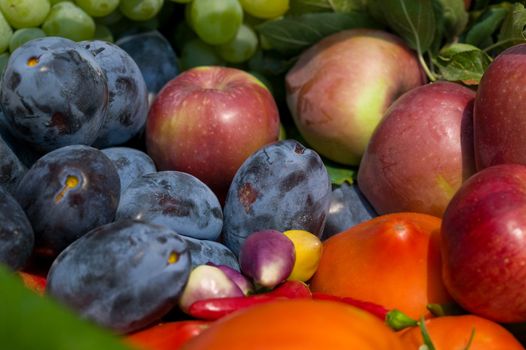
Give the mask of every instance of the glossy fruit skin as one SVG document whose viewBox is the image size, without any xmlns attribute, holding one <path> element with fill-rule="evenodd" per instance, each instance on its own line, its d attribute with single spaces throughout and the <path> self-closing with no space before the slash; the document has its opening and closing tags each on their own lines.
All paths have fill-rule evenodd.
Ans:
<svg viewBox="0 0 526 350">
<path fill-rule="evenodd" d="M 34 244 L 34 234 L 30 223 L 24 211 L 12 195 L 0 185 L 0 263 L 6 265 L 14 270 L 18 270 L 24 266 L 29 258 L 32 252 Z"/>
<path fill-rule="evenodd" d="M 109 93 L 109 100 L 106 118 L 93 145 L 98 148 L 120 145 L 128 141 L 142 130 L 145 124 L 148 112 L 148 93 L 146 84 L 139 68 L 131 56 L 117 45 L 101 40 L 79 42 L 79 45 L 92 53 L 96 61 L 104 72 L 107 78 Z"/>
<path fill-rule="evenodd" d="M 425 83 L 425 78 L 416 57 L 398 37 L 383 31 L 367 29 L 354 29 L 339 32 L 323 39 L 303 52 L 293 68 L 289 70 L 286 76 L 287 102 L 295 123 L 301 134 L 309 145 L 323 156 L 340 163 L 352 165 L 358 165 L 372 133 L 389 105 L 404 92 Z"/>
<path fill-rule="evenodd" d="M 511 333 L 499 324 L 474 315 L 463 315 L 459 316 L 451 316 L 431 318 L 425 321 L 425 324 L 436 350 L 465 349 L 471 335 L 474 330 L 474 338 L 469 349 L 484 350 L 523 350 L 524 348 Z M 407 349 L 417 349 L 423 342 L 420 327 L 413 327 L 399 333 L 400 338 Z"/>
<path fill-rule="evenodd" d="M 216 196 L 205 184 L 195 177 L 189 174 L 177 171 L 161 171 L 141 176 L 132 182 L 123 193 L 116 214 L 116 219 L 138 219 L 169 227 L 178 233 L 182 235 L 200 239 L 215 240 L 219 238 L 223 224 L 223 216 L 221 206 Z"/>
<path fill-rule="evenodd" d="M 165 84 L 179 74 L 179 68 L 177 64 L 177 57 L 172 47 L 165 37 L 156 31 L 147 32 L 126 36 L 116 41 L 116 44 L 128 53 L 137 64 L 141 71 L 147 86 L 148 92 L 154 95 L 158 93 Z M 155 56 L 155 60 L 151 59 Z"/>
<path fill-rule="evenodd" d="M 473 149 L 473 105 L 475 94 L 472 90 L 458 84 L 447 82 L 437 82 L 415 88 L 403 95 L 391 105 L 378 125 L 371 138 L 360 164 L 357 181 L 362 192 L 379 214 L 398 212 L 418 212 L 441 217 L 451 198 L 465 180 L 475 172 Z"/>
<path fill-rule="evenodd" d="M 258 80 L 247 72 L 235 68 L 212 66 L 194 68 L 186 71 L 169 82 L 157 96 L 150 109 L 146 129 L 146 144 L 148 152 L 160 170 L 177 170 L 192 174 L 208 185 L 219 198 L 223 201 L 236 171 L 249 156 L 260 148 L 278 139 L 279 131 L 279 115 L 276 103 L 266 87 Z"/>
<path fill-rule="evenodd" d="M 345 183 L 332 190 L 329 212 L 323 233 L 322 238 L 324 240 L 338 233 L 348 229 L 364 221 L 370 220 L 378 215 L 361 191 L 356 183 L 350 184 Z"/>
<path fill-rule="evenodd" d="M 35 233 L 35 253 L 43 256 L 54 257 L 68 245 L 93 228 L 110 222 L 114 219 L 120 195 L 120 182 L 118 174 L 111 160 L 100 151 L 89 146 L 79 145 L 72 145 L 63 147 L 50 152 L 39 159 L 27 172 L 19 183 L 15 192 L 15 197 L 26 213 L 31 223 Z"/>
<path fill-rule="evenodd" d="M 27 170 L 27 168 L 19 159 L 9 146 L 4 140 L 2 135 L 0 135 L 0 187 L 4 188 L 11 193 L 13 193 L 14 189 L 23 176 Z"/>
<path fill-rule="evenodd" d="M 248 277 L 258 286 L 272 289 L 289 277 L 294 267 L 296 256 L 295 251 L 295 247 L 291 239 L 286 236 L 281 232 L 274 230 L 262 230 L 250 234 L 244 241 L 241 247 L 239 255 L 239 260 L 241 272 Z"/>
<path fill-rule="evenodd" d="M 283 140 L 263 147 L 250 156 L 242 165 L 237 172 L 230 187 L 223 211 L 224 215 L 223 238 L 225 243 L 234 253 L 238 254 L 241 246 L 246 238 L 254 232 L 270 229 L 282 232 L 293 228 L 306 230 L 318 236 L 322 233 L 329 207 L 331 188 L 327 171 L 319 155 L 314 151 L 305 147 L 295 140 Z"/>
<path fill-rule="evenodd" d="M 121 196 L 131 182 L 143 175 L 156 172 L 156 168 L 154 162 L 146 153 L 135 148 L 120 146 L 122 147 L 112 147 L 101 149 L 101 150 L 113 163 L 119 175 L 121 186 Z"/>
<path fill-rule="evenodd" d="M 206 264 L 210 262 L 216 265 L 226 265 L 238 271 L 241 270 L 240 269 L 237 257 L 229 248 L 220 242 L 208 240 L 191 238 L 191 237 L 180 235 L 186 241 L 191 257 L 192 267 L 194 268 L 199 265 Z"/>
<path fill-rule="evenodd" d="M 32 40 L 19 47 L 10 57 L 0 87 L 0 100 L 10 132 L 18 138 L 22 139 L 41 151 L 48 151 L 71 144 L 84 144 L 89 145 L 94 142 L 105 119 L 108 105 L 108 88 L 106 76 L 90 52 L 82 48 L 72 41 L 64 38 L 46 37 Z"/>
<path fill-rule="evenodd" d="M 526 129 L 526 89 L 525 85 L 526 61 L 526 44 L 521 44 L 512 47 L 499 54 L 486 70 L 478 86 L 474 110 L 475 155 L 477 170 L 481 170 L 492 165 L 512 163 L 526 164 L 526 146 L 523 141 L 523 136 Z"/>
<path fill-rule="evenodd" d="M 130 220 L 123 220 L 98 227 L 91 231 L 65 249 L 54 262 L 49 271 L 47 279 L 47 294 L 74 309 L 83 317 L 119 333 L 128 333 L 144 327 L 157 321 L 176 305 L 177 299 L 182 291 L 190 273 L 190 256 L 185 243 L 181 236 L 166 227 Z"/>
<path fill-rule="evenodd" d="M 414 318 L 429 314 L 426 306 L 431 303 L 444 304 L 452 301 L 442 281 L 441 268 L 440 233 L 441 219 L 429 215 L 416 213 L 397 213 L 395 214 L 383 215 L 355 226 L 324 241 L 323 251 L 319 266 L 311 281 L 310 287 L 313 292 L 319 292 L 376 303 L 390 309 L 395 308 Z"/>
<path fill-rule="evenodd" d="M 209 327 L 209 322 L 198 320 L 189 320 L 185 321 L 181 321 L 162 323 L 131 334 L 126 337 L 126 342 L 139 349 L 146 350 L 178 350 L 190 339 L 200 334 Z"/>
<path fill-rule="evenodd" d="M 464 308 L 470 312 L 498 322 L 512 323 L 526 321 L 526 265 L 526 241 L 522 233 L 526 228 L 526 186 L 526 166 L 515 164 L 503 164 L 489 167 L 479 172 L 466 181 L 450 202 L 444 215 L 442 229 L 443 275 L 445 285 L 455 300 Z"/>
<path fill-rule="evenodd" d="M 390 329 L 374 316 L 356 308 L 331 301 L 317 301 L 309 299 L 297 299 L 295 300 L 278 300 L 258 305 L 238 311 L 211 324 L 207 331 L 189 341 L 183 348 L 184 350 L 213 349 L 221 350 L 226 349 L 233 350 L 250 348 L 255 350 L 264 349 L 270 350 L 285 349 L 295 350 L 326 349 L 397 350 L 402 348 L 400 341 Z"/>
</svg>

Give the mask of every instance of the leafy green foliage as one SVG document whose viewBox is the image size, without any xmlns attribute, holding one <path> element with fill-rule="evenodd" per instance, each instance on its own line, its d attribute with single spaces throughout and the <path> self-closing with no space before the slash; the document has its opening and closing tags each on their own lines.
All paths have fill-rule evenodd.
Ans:
<svg viewBox="0 0 526 350">
<path fill-rule="evenodd" d="M 436 28 L 436 20 L 432 0 L 370 0 L 378 2 L 377 8 L 381 7 L 383 16 L 386 22 L 390 27 L 394 31 L 404 38 L 409 46 L 421 53 L 425 52 L 431 45 L 434 39 Z"/>
<path fill-rule="evenodd" d="M 346 182 L 352 185 L 357 175 L 357 169 L 347 167 L 331 161 L 327 159 L 322 159 L 329 175 L 330 180 L 333 185 L 341 185 Z"/>
<path fill-rule="evenodd" d="M 268 41 L 273 49 L 284 54 L 292 55 L 297 54 L 328 35 L 350 28 L 375 27 L 375 25 L 371 18 L 364 13 L 360 12 L 342 13 L 331 12 L 327 13 L 315 13 L 286 17 L 280 20 L 270 21 L 264 23 L 256 27 L 257 31 L 265 37 Z"/>
<path fill-rule="evenodd" d="M 113 334 L 81 319 L 69 310 L 58 304 L 50 298 L 40 296 L 25 287 L 20 279 L 0 264 L 0 336 L 2 349 L 47 350 L 125 350 L 130 349 Z"/>
<path fill-rule="evenodd" d="M 474 85 L 478 84 L 485 70 L 492 60 L 487 54 L 475 46 L 467 44 L 456 43 L 443 48 L 440 53 L 435 62 L 438 67 L 442 77 L 447 80 L 452 81 L 461 81 L 469 85 Z"/>
<path fill-rule="evenodd" d="M 361 11 L 366 9 L 367 0 L 290 0 L 290 6 L 289 15 L 295 15 L 307 13 L 320 12 L 332 11 L 337 12 L 342 12 Z"/>
<path fill-rule="evenodd" d="M 509 12 L 505 20 L 504 21 L 498 38 L 500 42 L 505 42 L 509 46 L 523 42 L 526 40 L 526 35 L 525 31 L 526 23 L 526 10 L 524 5 L 520 3 L 515 3 Z"/>
<path fill-rule="evenodd" d="M 508 9 L 498 6 L 491 6 L 481 13 L 474 24 L 469 29 L 465 34 L 463 40 L 465 43 L 480 47 L 486 43 L 497 30 L 500 26 L 508 13 Z"/>
</svg>

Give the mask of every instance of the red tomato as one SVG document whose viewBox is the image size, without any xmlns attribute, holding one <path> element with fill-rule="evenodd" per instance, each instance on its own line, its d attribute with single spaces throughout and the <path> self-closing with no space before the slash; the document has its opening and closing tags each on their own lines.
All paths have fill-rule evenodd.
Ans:
<svg viewBox="0 0 526 350">
<path fill-rule="evenodd" d="M 136 348 L 144 350 L 177 350 L 189 340 L 199 334 L 208 327 L 209 323 L 210 322 L 194 320 L 184 321 L 171 322 L 160 324 L 126 336 L 126 341 Z"/>
</svg>

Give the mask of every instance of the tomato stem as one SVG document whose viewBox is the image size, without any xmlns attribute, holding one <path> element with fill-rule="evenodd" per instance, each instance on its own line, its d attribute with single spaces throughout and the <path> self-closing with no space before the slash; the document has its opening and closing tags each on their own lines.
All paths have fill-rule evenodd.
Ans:
<svg viewBox="0 0 526 350">
<path fill-rule="evenodd" d="M 396 309 L 393 309 L 387 313 L 385 320 L 388 326 L 394 330 L 397 331 L 410 327 L 417 326 L 418 322 L 407 315 L 401 311 Z"/>
<path fill-rule="evenodd" d="M 424 317 L 421 317 L 419 322 L 418 323 L 419 326 L 421 331 L 422 337 L 424 341 L 424 345 L 426 346 L 428 350 L 436 350 L 434 345 L 432 341 L 426 326 L 425 325 L 425 321 Z"/>
</svg>

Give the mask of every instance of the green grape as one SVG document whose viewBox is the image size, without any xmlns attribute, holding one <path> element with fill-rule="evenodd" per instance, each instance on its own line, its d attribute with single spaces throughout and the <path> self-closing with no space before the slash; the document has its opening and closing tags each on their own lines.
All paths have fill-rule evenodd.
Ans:
<svg viewBox="0 0 526 350">
<path fill-rule="evenodd" d="M 42 26 L 42 28 L 48 36 L 61 36 L 76 41 L 90 40 L 94 37 L 95 29 L 95 22 L 89 15 L 76 5 L 70 2 L 60 2 L 52 7 L 48 16 Z"/>
<path fill-rule="evenodd" d="M 190 9 L 191 23 L 198 36 L 205 42 L 209 44 L 216 45 L 223 44 L 233 39 L 238 31 L 243 19 L 243 11 L 238 0 L 195 0 L 189 5 Z"/>
<path fill-rule="evenodd" d="M 94 20 L 98 23 L 109 26 L 114 24 L 120 21 L 123 17 L 122 13 L 118 10 L 116 10 L 106 16 L 94 18 L 96 19 Z"/>
<path fill-rule="evenodd" d="M 7 50 L 11 36 L 12 36 L 13 32 L 10 26 L 7 22 L 2 13 L 1 11 L 0 14 L 0 53 L 2 53 Z"/>
<path fill-rule="evenodd" d="M 164 0 L 121 0 L 119 7 L 124 16 L 136 21 L 145 21 L 151 19 L 158 14 L 163 5 Z"/>
<path fill-rule="evenodd" d="M 49 0 L 0 0 L 0 9 L 3 13 L 7 21 L 12 27 L 17 29 L 27 27 L 36 27 L 41 25 L 50 11 L 50 5 Z"/>
<path fill-rule="evenodd" d="M 9 53 L 5 52 L 1 54 L 0 55 L 0 79 L 1 81 L 1 77 L 4 70 L 7 65 L 9 58 Z"/>
<path fill-rule="evenodd" d="M 73 0 L 51 0 L 49 1 L 51 6 L 52 6 L 58 3 L 63 2 L 73 2 Z"/>
<path fill-rule="evenodd" d="M 219 54 L 225 61 L 233 63 L 241 63 L 246 61 L 255 53 L 258 46 L 258 39 L 256 33 L 251 28 L 244 24 L 242 24 L 239 29 L 234 39 L 224 44 L 217 46 L 217 50 Z"/>
<path fill-rule="evenodd" d="M 39 28 L 22 28 L 15 31 L 10 40 L 9 45 L 9 49 L 11 53 L 17 48 L 23 44 L 33 39 L 44 37 L 46 36 L 45 32 Z"/>
<path fill-rule="evenodd" d="M 289 0 L 239 0 L 244 10 L 251 15 L 259 18 L 270 19 L 275 18 L 281 16 L 288 10 L 289 6 Z"/>
<path fill-rule="evenodd" d="M 76 4 L 85 11 L 88 15 L 95 17 L 100 17 L 107 16 L 115 10 L 119 4 L 119 0 L 75 0 Z"/>
<path fill-rule="evenodd" d="M 110 42 L 114 42 L 114 39 L 112 34 L 110 30 L 106 25 L 98 23 L 96 23 L 94 38 L 93 39 L 106 41 Z"/>
<path fill-rule="evenodd" d="M 192 22 L 191 13 L 191 8 L 190 4 L 189 4 L 185 6 L 185 10 L 184 15 L 185 17 L 185 21 L 192 30 L 194 29 Z"/>
<path fill-rule="evenodd" d="M 184 70 L 199 66 L 224 65 L 225 62 L 221 58 L 216 51 L 213 46 L 205 43 L 198 38 L 188 41 L 183 47 L 181 52 L 180 61 L 181 69 Z"/>
<path fill-rule="evenodd" d="M 179 3 L 189 3 L 194 0 L 171 0 L 172 2 Z"/>
</svg>

